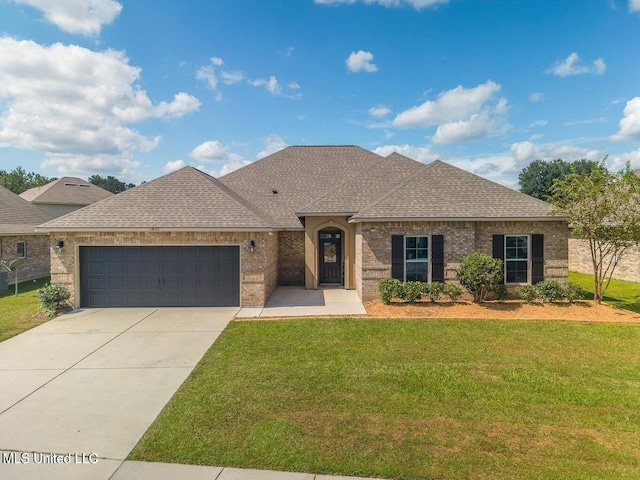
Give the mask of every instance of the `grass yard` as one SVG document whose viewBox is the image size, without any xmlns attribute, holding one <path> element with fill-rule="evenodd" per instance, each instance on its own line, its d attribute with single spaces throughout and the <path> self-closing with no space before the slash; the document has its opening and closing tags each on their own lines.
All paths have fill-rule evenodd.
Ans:
<svg viewBox="0 0 640 480">
<path fill-rule="evenodd" d="M 283 321 L 231 322 L 130 455 L 130 459 L 405 479 L 507 478 L 511 479 L 640 478 L 640 325 L 542 321 L 303 319 Z"/>
<path fill-rule="evenodd" d="M 14 285 L 10 285 L 8 291 L 0 292 L 0 341 L 3 341 L 11 337 L 19 334 L 49 320 L 49 318 L 42 316 L 35 317 L 34 315 L 41 310 L 40 302 L 36 295 L 36 290 L 42 287 L 49 282 L 49 276 L 35 281 L 22 282 L 18 284 L 18 296 L 15 296 L 15 289 Z"/>
<path fill-rule="evenodd" d="M 607 304 L 632 311 L 636 313 L 640 313 L 640 283 L 622 280 L 612 279 L 610 286 L 607 290 L 603 300 Z M 575 272 L 569 272 L 569 281 L 579 284 L 589 292 L 589 298 L 593 300 L 593 285 L 594 279 L 593 275 L 584 274 Z"/>
</svg>

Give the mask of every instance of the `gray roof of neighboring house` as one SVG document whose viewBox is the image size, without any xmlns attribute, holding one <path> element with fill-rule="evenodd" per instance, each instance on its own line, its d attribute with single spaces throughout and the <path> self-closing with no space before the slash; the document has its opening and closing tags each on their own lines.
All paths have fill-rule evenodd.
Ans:
<svg viewBox="0 0 640 480">
<path fill-rule="evenodd" d="M 0 186 L 0 235 L 10 235 L 31 234 L 35 234 L 35 226 L 51 220 L 53 217 L 36 206 L 31 204 L 16 194 L 4 187 Z"/>
<path fill-rule="evenodd" d="M 185 167 L 176 171 L 51 221 L 40 227 L 45 230 L 126 230 L 149 229 L 176 230 L 270 230 L 274 223 L 269 217 L 214 178 L 192 167 Z"/>
<path fill-rule="evenodd" d="M 114 195 L 113 193 L 80 178 L 74 177 L 62 177 L 45 185 L 27 190 L 19 195 L 24 199 L 35 204 L 45 204 L 78 205 L 83 206 L 92 204 Z"/>
<path fill-rule="evenodd" d="M 441 161 L 436 160 L 388 192 L 353 216 L 351 220 L 358 221 L 390 219 L 471 219 L 475 220 L 518 219 L 546 219 L 552 216 L 553 207 L 549 204 Z"/>
</svg>

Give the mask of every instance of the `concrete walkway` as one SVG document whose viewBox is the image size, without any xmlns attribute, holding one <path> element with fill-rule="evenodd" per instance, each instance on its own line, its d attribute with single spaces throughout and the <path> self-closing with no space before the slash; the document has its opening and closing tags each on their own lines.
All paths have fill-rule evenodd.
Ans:
<svg viewBox="0 0 640 480">
<path fill-rule="evenodd" d="M 264 307 L 245 307 L 240 309 L 237 318 L 279 317 L 350 315 L 363 315 L 367 313 L 356 291 L 332 287 L 322 287 L 316 290 L 293 286 L 285 287 L 280 286 L 271 296 Z"/>
<path fill-rule="evenodd" d="M 236 313 L 239 308 L 200 308 L 180 309 L 128 308 L 80 310 L 61 317 L 0 343 L 0 478 L 109 479 L 115 472 L 171 397 Z"/>
</svg>

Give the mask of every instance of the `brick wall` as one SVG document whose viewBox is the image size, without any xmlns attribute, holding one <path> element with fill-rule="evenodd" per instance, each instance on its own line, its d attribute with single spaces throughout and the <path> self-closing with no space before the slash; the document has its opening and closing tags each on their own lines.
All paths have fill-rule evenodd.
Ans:
<svg viewBox="0 0 640 480">
<path fill-rule="evenodd" d="M 16 249 L 17 242 L 26 242 L 26 257 L 18 269 L 18 282 L 41 278 L 49 275 L 50 271 L 50 260 L 49 235 L 24 235 L 22 236 L 6 236 L 0 237 L 1 247 L 1 253 L 0 257 L 8 263 L 16 258 L 17 254 Z M 9 283 L 15 283 L 15 272 L 10 272 L 7 278 Z"/>
<path fill-rule="evenodd" d="M 588 241 L 570 238 L 569 241 L 569 270 L 589 274 L 593 274 L 593 269 L 590 250 L 589 251 Z M 627 250 L 615 268 L 613 278 L 637 282 L 640 282 L 640 249 L 635 246 Z"/>
<path fill-rule="evenodd" d="M 362 223 L 357 225 L 356 234 L 356 252 L 361 249 L 362 265 L 358 264 L 359 254 L 356 255 L 356 276 L 358 283 L 357 289 L 364 301 L 377 298 L 377 284 L 380 279 L 389 278 L 391 274 L 391 236 L 396 234 L 401 235 L 444 235 L 444 244 L 445 282 L 455 281 L 455 273 L 461 258 L 475 251 L 492 255 L 493 234 L 528 234 L 539 233 L 544 234 L 545 262 L 544 268 L 545 278 L 566 281 L 568 273 L 568 248 L 567 244 L 568 230 L 566 222 L 394 222 Z"/>
<path fill-rule="evenodd" d="M 75 291 L 79 284 L 78 246 L 105 245 L 135 246 L 156 245 L 240 245 L 241 279 L 241 306 L 262 306 L 278 285 L 278 238 L 275 233 L 267 232 L 63 232 L 51 234 L 51 267 L 52 283 L 64 284 L 72 293 L 72 302 L 78 306 Z M 54 246 L 60 240 L 64 241 L 64 247 L 61 252 L 56 252 Z M 249 252 L 250 240 L 255 240 L 256 246 L 253 254 Z"/>
<path fill-rule="evenodd" d="M 278 257 L 279 261 L 278 272 L 278 277 L 279 285 L 288 286 L 305 286 L 305 231 L 280 231 L 278 234 Z"/>
</svg>

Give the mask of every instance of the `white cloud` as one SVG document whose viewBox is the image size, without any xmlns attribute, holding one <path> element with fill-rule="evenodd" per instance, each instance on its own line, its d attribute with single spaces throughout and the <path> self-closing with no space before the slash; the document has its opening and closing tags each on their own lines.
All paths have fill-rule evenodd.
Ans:
<svg viewBox="0 0 640 480">
<path fill-rule="evenodd" d="M 223 71 L 221 74 L 222 80 L 225 84 L 229 85 L 240 82 L 244 79 L 244 74 L 238 71 L 231 72 Z"/>
<path fill-rule="evenodd" d="M 377 71 L 378 67 L 372 63 L 373 59 L 373 54 L 367 51 L 360 50 L 357 52 L 352 52 L 346 61 L 347 68 L 353 72 L 365 71 L 371 73 Z"/>
<path fill-rule="evenodd" d="M 140 162 L 119 155 L 101 154 L 91 154 L 91 155 L 72 153 L 54 153 L 48 155 L 41 165 L 44 168 L 54 168 L 60 176 L 74 176 L 86 178 L 94 174 L 107 175 L 112 175 L 118 178 L 127 178 L 131 181 L 138 180 L 143 180 L 143 178 L 139 178 L 139 174 L 136 169 L 140 166 Z"/>
<path fill-rule="evenodd" d="M 163 172 L 166 174 L 171 172 L 176 171 L 186 166 L 186 164 L 183 160 L 179 159 L 179 160 L 167 162 L 163 167 Z"/>
<path fill-rule="evenodd" d="M 256 159 L 260 159 L 283 149 L 287 147 L 288 145 L 282 137 L 276 134 L 270 134 L 265 140 L 265 148 L 256 155 Z"/>
<path fill-rule="evenodd" d="M 496 100 L 497 93 L 501 90 L 501 86 L 490 80 L 485 83 L 473 88 L 467 89 L 461 86 L 439 94 L 435 101 L 429 100 L 420 105 L 408 109 L 397 115 L 393 121 L 394 126 L 404 128 L 417 126 L 428 127 L 439 126 L 432 140 L 436 143 L 456 143 L 481 138 L 504 131 L 505 127 L 499 127 L 496 122 L 497 116 L 506 113 L 507 107 L 507 101 L 503 97 Z"/>
<path fill-rule="evenodd" d="M 122 10 L 122 5 L 116 1 L 110 0 L 14 0 L 15 2 L 31 6 L 43 12 L 46 20 L 55 25 L 62 30 L 74 34 L 80 34 L 89 36 L 98 35 L 103 25 L 110 24 Z"/>
<path fill-rule="evenodd" d="M 376 4 L 388 7 L 398 7 L 406 5 L 410 6 L 418 10 L 429 7 L 435 7 L 439 5 L 447 4 L 449 0 L 313 0 L 317 4 L 331 5 L 346 4 L 353 4 L 360 1 L 366 4 Z"/>
<path fill-rule="evenodd" d="M 258 87 L 265 87 L 268 92 L 275 96 L 279 95 L 283 92 L 275 76 L 270 76 L 269 80 L 263 79 L 249 80 L 248 83 L 253 86 Z"/>
<path fill-rule="evenodd" d="M 231 85 L 242 81 L 245 77 L 243 73 L 239 71 L 221 71 L 218 75 L 217 67 L 221 67 L 224 63 L 222 59 L 218 57 L 210 57 L 210 64 L 202 66 L 196 70 L 196 79 L 206 82 L 208 86 L 211 90 L 217 91 L 218 89 L 219 77 L 224 85 Z M 223 98 L 219 91 L 214 98 L 219 101 Z"/>
<path fill-rule="evenodd" d="M 376 105 L 378 106 L 371 107 L 368 111 L 369 115 L 380 118 L 385 116 L 391 113 L 391 109 L 388 108 L 383 105 Z"/>
<path fill-rule="evenodd" d="M 544 95 L 540 92 L 532 92 L 534 93 L 530 94 L 529 99 L 532 102 L 536 102 L 540 101 L 543 96 Z"/>
<path fill-rule="evenodd" d="M 606 65 L 603 59 L 601 58 L 596 59 L 591 66 L 583 64 L 579 56 L 576 52 L 572 52 L 564 61 L 558 61 L 551 67 L 544 72 L 546 73 L 562 77 L 590 73 L 596 75 L 603 75 L 606 71 Z"/>
<path fill-rule="evenodd" d="M 515 167 L 519 169 L 523 168 L 533 161 L 539 159 L 549 161 L 560 158 L 566 161 L 572 161 L 585 158 L 592 160 L 597 160 L 602 157 L 604 152 L 594 149 L 584 148 L 564 142 L 557 142 L 542 144 L 538 144 L 528 141 L 525 141 L 512 144 L 510 150 L 515 162 Z"/>
<path fill-rule="evenodd" d="M 234 161 L 241 161 L 242 157 L 239 155 L 229 151 L 229 148 L 217 140 L 205 142 L 195 147 L 189 155 L 190 157 L 203 162 L 210 163 L 216 163 Z"/>
<path fill-rule="evenodd" d="M 172 101 L 154 104 L 138 84 L 141 68 L 130 65 L 124 53 L 112 50 L 96 52 L 78 46 L 58 44 L 43 46 L 31 41 L 19 41 L 9 37 L 1 37 L 0 45 L 0 142 L 18 148 L 44 152 L 48 160 L 47 165 L 57 167 L 60 173 L 69 174 L 69 168 L 79 169 L 83 161 L 91 162 L 97 168 L 107 169 L 111 165 L 111 174 L 122 174 L 132 163 L 133 153 L 137 151 L 148 152 L 157 147 L 161 138 L 144 136 L 128 125 L 153 118 L 179 117 L 199 109 L 200 103 L 194 96 L 179 92 Z"/>
<path fill-rule="evenodd" d="M 396 152 L 409 158 L 425 163 L 429 163 L 439 158 L 437 153 L 432 152 L 428 147 L 419 147 L 406 144 L 402 145 L 386 145 L 375 149 L 373 152 L 384 157 Z"/>
<path fill-rule="evenodd" d="M 640 140 L 640 97 L 635 97 L 627 102 L 624 111 L 624 117 L 620 120 L 618 133 L 610 137 L 613 141 Z"/>
<path fill-rule="evenodd" d="M 640 0 L 629 0 L 629 10 L 633 12 L 636 11 L 640 11 Z"/>
</svg>

